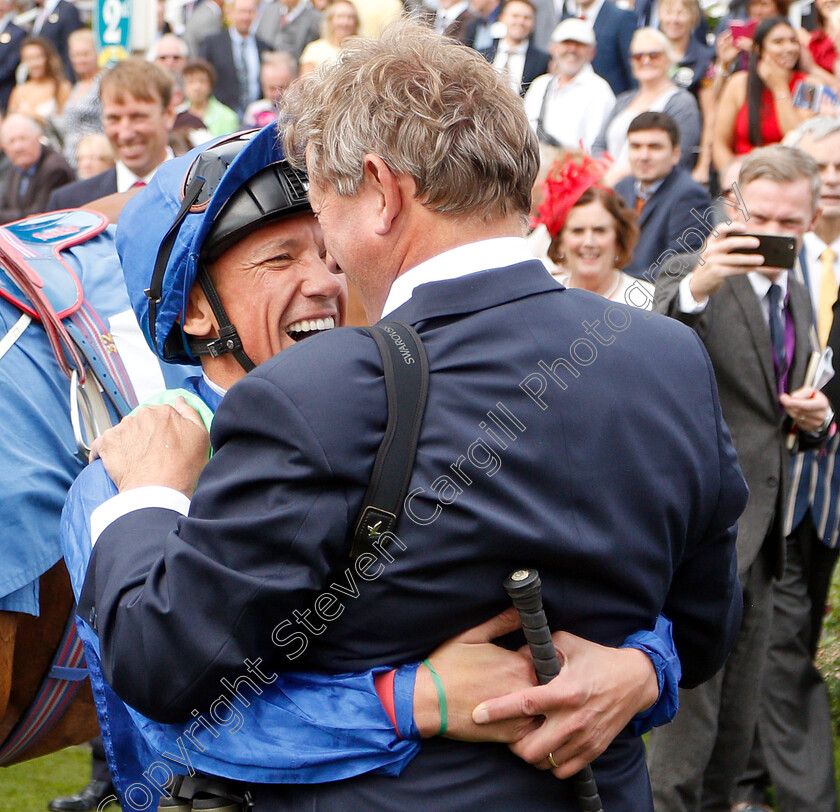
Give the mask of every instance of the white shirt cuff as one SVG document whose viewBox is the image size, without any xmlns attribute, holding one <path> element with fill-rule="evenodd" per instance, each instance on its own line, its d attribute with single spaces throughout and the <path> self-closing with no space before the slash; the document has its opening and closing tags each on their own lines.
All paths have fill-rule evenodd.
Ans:
<svg viewBox="0 0 840 812">
<path fill-rule="evenodd" d="M 136 510 L 152 507 L 174 510 L 182 515 L 188 515 L 190 503 L 189 498 L 179 491 L 164 486 L 145 486 L 124 491 L 109 499 L 91 513 L 91 542 L 93 547 L 109 525 L 121 517 Z"/>
<path fill-rule="evenodd" d="M 693 296 L 690 289 L 690 281 L 693 274 L 689 272 L 681 281 L 679 287 L 679 308 L 682 313 L 691 314 L 697 314 L 704 311 L 708 303 L 708 297 L 704 297 L 702 301 L 698 302 Z"/>
</svg>

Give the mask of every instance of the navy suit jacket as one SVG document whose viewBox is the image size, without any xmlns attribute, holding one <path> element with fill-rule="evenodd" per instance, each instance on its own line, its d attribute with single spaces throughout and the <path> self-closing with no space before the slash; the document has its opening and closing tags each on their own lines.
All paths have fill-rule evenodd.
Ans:
<svg viewBox="0 0 840 812">
<path fill-rule="evenodd" d="M 549 54 L 536 48 L 530 41 L 526 52 L 522 79 L 519 94 L 524 96 L 533 80 L 539 76 L 547 73 L 550 59 Z M 490 48 L 479 51 L 491 64 L 495 60 L 499 40 L 495 40 Z"/>
<path fill-rule="evenodd" d="M 233 47 L 229 31 L 225 29 L 207 37 L 200 46 L 199 56 L 212 64 L 216 70 L 218 75 L 214 93 L 215 97 L 233 110 L 238 110 L 240 105 L 239 88 L 239 79 L 233 52 Z M 270 50 L 270 46 L 263 40 L 256 38 L 257 49 L 261 59 L 264 52 Z M 249 101 L 257 101 L 256 97 Z"/>
<path fill-rule="evenodd" d="M 617 8 L 611 0 L 605 0 L 596 18 L 593 26 L 597 43 L 595 56 L 592 62 L 593 70 L 608 82 L 616 96 L 636 86 L 636 82 L 632 74 L 629 61 L 630 42 L 636 27 L 635 13 Z M 565 9 L 562 18 L 571 16 Z"/>
<path fill-rule="evenodd" d="M 99 631 L 105 675 L 121 697 L 148 716 L 179 723 L 218 698 L 221 678 L 243 674 L 243 658 L 262 657 L 264 673 L 281 670 L 352 671 L 421 660 L 443 641 L 509 606 L 501 581 L 514 567 L 539 568 L 549 624 L 613 647 L 640 628 L 652 628 L 659 612 L 672 619 L 686 686 L 708 679 L 722 664 L 738 631 L 740 607 L 732 528 L 746 501 L 746 490 L 719 406 L 711 365 L 696 334 L 681 325 L 585 292 L 563 289 L 536 260 L 419 287 L 388 319 L 412 323 L 421 335 L 431 365 L 429 395 L 404 511 L 382 556 L 350 563 L 348 535 L 359 510 L 387 421 L 381 356 L 368 333 L 353 328 L 331 331 L 281 353 L 231 388 L 217 411 L 211 434 L 216 452 L 201 475 L 188 518 L 158 507 L 137 510 L 109 525 L 95 546 L 78 609 Z M 436 809 L 576 810 L 568 786 L 518 760 L 503 746 L 430 739 L 398 779 L 374 775 L 322 785 L 258 788 L 256 809 L 427 809 L 432 791 Z M 606 809 L 652 811 L 642 740 L 624 731 L 593 766 Z"/>
<path fill-rule="evenodd" d="M 116 168 L 111 168 L 90 178 L 67 184 L 53 191 L 49 198 L 47 210 L 53 210 L 82 207 L 94 200 L 117 192 L 117 183 Z"/>
<path fill-rule="evenodd" d="M 625 270 L 632 275 L 654 281 L 660 265 L 667 257 L 690 252 L 698 247 L 709 231 L 708 226 L 690 213 L 694 208 L 701 217 L 711 206 L 711 200 L 706 188 L 694 181 L 688 172 L 677 166 L 645 205 L 639 218 L 640 236 L 631 261 Z M 634 177 L 628 176 L 616 184 L 615 191 L 630 208 L 635 208 L 637 198 Z"/>
<path fill-rule="evenodd" d="M 75 77 L 69 58 L 68 37 L 74 31 L 84 27 L 77 9 L 74 4 L 64 0 L 60 0 L 55 9 L 47 18 L 38 35 L 43 37 L 50 41 L 58 52 L 62 60 L 65 72 L 70 81 L 74 81 Z"/>
<path fill-rule="evenodd" d="M 16 83 L 16 71 L 20 61 L 20 54 L 21 44 L 27 35 L 24 29 L 10 22 L 0 35 L 0 111 L 5 114 L 11 92 Z"/>
</svg>

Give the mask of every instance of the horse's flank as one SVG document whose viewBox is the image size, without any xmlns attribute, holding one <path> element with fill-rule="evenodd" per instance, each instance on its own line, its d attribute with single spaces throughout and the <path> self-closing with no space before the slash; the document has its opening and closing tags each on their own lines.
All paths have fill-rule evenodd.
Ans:
<svg viewBox="0 0 840 812">
<path fill-rule="evenodd" d="M 64 563 L 62 559 L 40 578 L 40 617 L 14 612 L 0 612 L 0 745 L 6 739 L 33 700 L 50 667 L 73 605 L 72 592 Z M 71 745 L 84 742 L 98 734 L 95 709 L 89 683 L 85 680 L 67 710 L 47 734 L 28 749 L 8 763 L 13 764 L 47 754 Z"/>
</svg>

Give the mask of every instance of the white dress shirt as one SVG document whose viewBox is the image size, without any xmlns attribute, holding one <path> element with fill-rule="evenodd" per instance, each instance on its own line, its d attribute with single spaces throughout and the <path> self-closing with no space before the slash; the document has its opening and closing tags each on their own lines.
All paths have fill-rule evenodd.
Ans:
<svg viewBox="0 0 840 812">
<path fill-rule="evenodd" d="M 525 238 L 515 237 L 501 237 L 474 242 L 451 249 L 423 262 L 396 278 L 392 285 L 382 313 L 382 319 L 409 300 L 417 286 L 432 282 L 448 280 L 491 269 L 504 267 L 535 259 L 534 254 Z"/>
<path fill-rule="evenodd" d="M 447 9 L 439 8 L 436 13 L 435 24 L 434 28 L 437 33 L 444 33 L 446 30 L 469 6 L 468 0 L 462 0 Z"/>
<path fill-rule="evenodd" d="M 125 192 L 134 187 L 135 184 L 139 182 L 146 184 L 150 182 L 160 165 L 143 177 L 137 176 L 121 161 L 116 161 L 116 175 L 117 193 Z M 164 160 L 168 160 L 174 157 L 174 153 L 168 146 L 166 149 L 166 155 Z"/>
<path fill-rule="evenodd" d="M 758 297 L 765 323 L 769 325 L 769 300 L 768 293 L 772 282 L 768 277 L 757 271 L 751 271 L 746 275 L 749 281 L 757 297 Z M 680 311 L 687 314 L 696 314 L 704 311 L 709 301 L 708 297 L 699 302 L 692 296 L 689 286 L 693 273 L 689 273 L 681 280 L 679 288 L 679 303 Z M 788 274 L 785 270 L 774 282 L 779 285 L 781 292 L 779 308 L 783 313 L 788 290 Z"/>
<path fill-rule="evenodd" d="M 509 86 L 514 93 L 519 94 L 521 88 L 528 45 L 527 41 L 518 45 L 510 45 L 503 39 L 499 41 L 493 64 L 494 68 L 500 73 L 507 76 Z"/>
<path fill-rule="evenodd" d="M 607 82 L 595 73 L 590 64 L 585 64 L 567 85 L 560 87 L 554 74 L 544 74 L 533 81 L 524 98 L 525 111 L 532 128 L 536 131 L 541 112 L 545 103 L 542 122 L 543 130 L 565 147 L 578 150 L 581 141 L 586 152 L 591 151 L 592 145 L 614 107 L 615 95 Z"/>
</svg>

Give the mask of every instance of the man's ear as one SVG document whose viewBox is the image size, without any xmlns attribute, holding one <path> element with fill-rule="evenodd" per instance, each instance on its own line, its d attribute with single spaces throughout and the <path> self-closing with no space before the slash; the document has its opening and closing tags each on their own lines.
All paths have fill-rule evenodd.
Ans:
<svg viewBox="0 0 840 812">
<path fill-rule="evenodd" d="M 198 338 L 209 338 L 218 336 L 216 320 L 211 307 L 204 292 L 199 284 L 194 284 L 189 296 L 182 326 L 185 333 Z"/>
<path fill-rule="evenodd" d="M 374 221 L 374 232 L 378 235 L 383 235 L 389 232 L 404 206 L 405 184 L 401 182 L 401 178 L 395 174 L 379 156 L 374 154 L 367 154 L 363 161 L 363 183 L 366 188 L 366 193 L 373 196 L 375 206 Z"/>
</svg>

